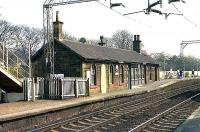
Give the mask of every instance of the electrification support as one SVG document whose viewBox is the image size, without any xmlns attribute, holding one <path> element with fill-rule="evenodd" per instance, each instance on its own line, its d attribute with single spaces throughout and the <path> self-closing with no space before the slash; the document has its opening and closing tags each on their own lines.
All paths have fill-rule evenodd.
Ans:
<svg viewBox="0 0 200 132">
<path fill-rule="evenodd" d="M 182 41 L 180 45 L 181 45 L 180 50 L 180 56 L 183 57 L 184 55 L 184 51 L 185 47 L 189 44 L 199 44 L 200 42 L 200 40 L 194 40 L 190 41 Z"/>
</svg>

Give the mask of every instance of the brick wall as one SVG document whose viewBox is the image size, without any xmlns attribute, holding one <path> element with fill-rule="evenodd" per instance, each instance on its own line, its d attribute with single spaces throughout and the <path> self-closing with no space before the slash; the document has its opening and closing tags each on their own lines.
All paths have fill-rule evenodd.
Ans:
<svg viewBox="0 0 200 132">
<path fill-rule="evenodd" d="M 147 65 L 146 68 L 146 77 L 147 83 L 151 82 L 149 81 L 155 81 L 156 80 L 155 76 L 156 77 L 155 73 L 156 75 L 156 71 L 154 70 L 156 70 L 155 66 Z M 157 76 L 158 80 L 160 80 L 159 71 L 160 70 L 158 66 L 157 71 Z M 150 80 L 150 76 L 151 76 L 151 80 Z M 151 71 L 151 74 L 150 73 Z"/>
<path fill-rule="evenodd" d="M 116 65 L 117 64 L 113 64 L 114 68 L 114 82 L 113 84 L 109 83 L 109 70 L 110 64 L 105 64 L 106 68 L 106 80 L 107 92 L 113 91 L 121 89 L 128 89 L 128 65 L 123 65 L 124 67 L 124 83 L 121 83 L 120 81 L 119 70 L 119 66 L 117 63 L 118 67 L 118 69 Z M 96 85 L 91 85 L 90 83 L 90 94 L 102 93 L 101 92 L 101 65 L 103 64 L 97 63 L 83 63 L 82 66 L 82 74 L 84 78 L 86 78 L 87 70 L 91 71 L 90 70 L 90 68 L 92 64 L 95 64 L 96 68 L 96 81 L 97 81 Z"/>
</svg>

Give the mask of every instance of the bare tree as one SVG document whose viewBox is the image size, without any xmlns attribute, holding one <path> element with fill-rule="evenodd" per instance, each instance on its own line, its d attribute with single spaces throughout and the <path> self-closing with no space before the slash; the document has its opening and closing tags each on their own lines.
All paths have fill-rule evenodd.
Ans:
<svg viewBox="0 0 200 132">
<path fill-rule="evenodd" d="M 64 32 L 64 38 L 63 39 L 74 41 L 80 42 L 79 41 L 79 39 L 73 36 L 66 32 Z"/>
<path fill-rule="evenodd" d="M 34 54 L 41 46 L 43 42 L 43 34 L 41 29 L 34 28 L 30 28 L 26 26 L 18 26 L 17 30 L 16 30 L 11 39 L 12 39 L 13 44 L 15 44 L 15 46 L 14 50 L 16 54 L 20 57 L 21 57 L 27 61 L 28 62 L 29 45 L 31 48 L 32 54 Z"/>
<path fill-rule="evenodd" d="M 8 47 L 11 46 L 10 39 L 11 37 L 17 29 L 17 27 L 6 21 L 2 20 L 0 20 L 0 42 L 3 43 L 1 42 L 6 42 L 6 43 Z"/>
<path fill-rule="evenodd" d="M 127 49 L 131 49 L 132 46 L 133 36 L 131 33 L 126 30 L 118 30 L 117 32 L 116 30 L 116 34 L 115 32 L 111 39 L 112 44 L 113 43 L 112 45 L 117 48 Z"/>
</svg>

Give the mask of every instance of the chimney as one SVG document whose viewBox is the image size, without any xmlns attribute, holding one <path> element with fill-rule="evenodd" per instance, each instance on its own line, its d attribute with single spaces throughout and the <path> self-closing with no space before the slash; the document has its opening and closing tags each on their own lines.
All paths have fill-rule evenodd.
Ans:
<svg viewBox="0 0 200 132">
<path fill-rule="evenodd" d="M 100 46 L 104 46 L 106 44 L 103 36 L 104 35 L 100 36 L 100 42 L 98 43 Z"/>
<path fill-rule="evenodd" d="M 54 38 L 59 40 L 63 40 L 63 31 L 62 30 L 63 22 L 60 22 L 59 19 L 59 11 L 56 11 L 56 20 L 57 21 L 53 22 L 54 34 Z"/>
<path fill-rule="evenodd" d="M 141 46 L 140 35 L 134 35 L 133 47 L 133 51 L 135 51 L 139 53 L 141 53 Z"/>
</svg>

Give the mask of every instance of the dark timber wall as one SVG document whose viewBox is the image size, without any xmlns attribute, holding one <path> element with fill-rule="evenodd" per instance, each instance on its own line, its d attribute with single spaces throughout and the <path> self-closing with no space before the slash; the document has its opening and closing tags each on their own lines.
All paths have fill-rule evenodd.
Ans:
<svg viewBox="0 0 200 132">
<path fill-rule="evenodd" d="M 81 71 L 82 63 L 82 59 L 77 55 L 70 50 L 63 46 L 64 45 L 59 44 L 55 44 L 55 74 L 64 74 L 65 77 L 82 77 L 82 69 Z"/>
<path fill-rule="evenodd" d="M 55 67 L 55 74 L 64 74 L 65 77 L 80 77 L 82 76 L 81 72 L 82 73 L 81 69 L 82 63 L 80 62 L 82 62 L 81 58 L 70 50 L 63 46 L 63 45 L 56 43 L 55 44 L 55 63 L 54 61 Z M 37 57 L 36 59 L 32 61 L 33 71 L 33 76 L 43 77 L 44 76 L 45 68 L 44 57 L 43 50 Z"/>
</svg>

